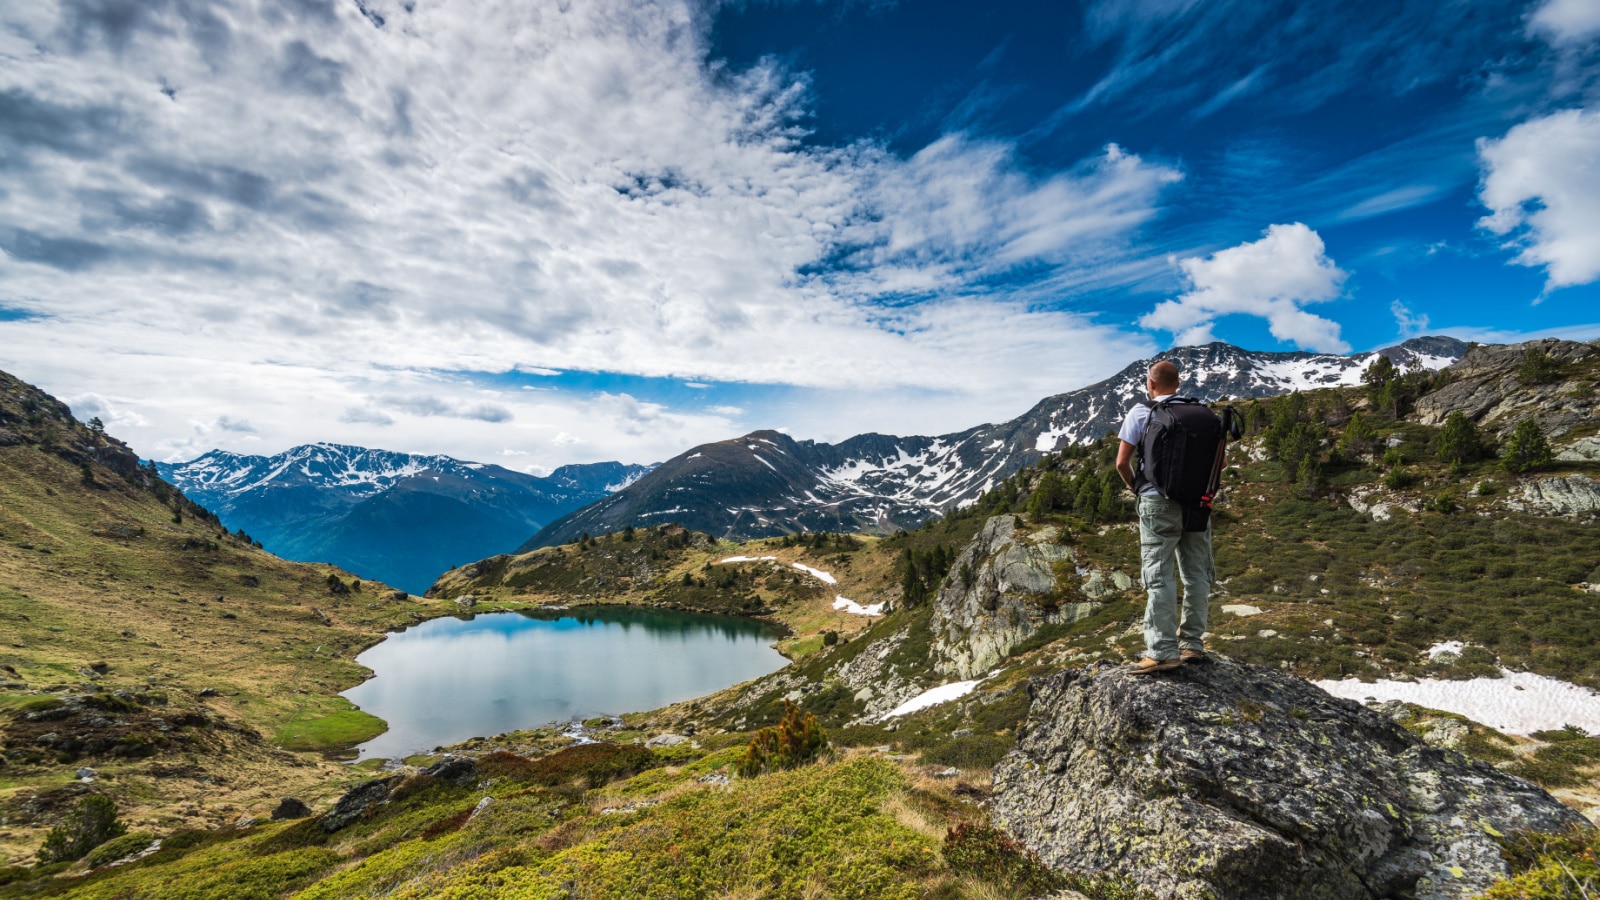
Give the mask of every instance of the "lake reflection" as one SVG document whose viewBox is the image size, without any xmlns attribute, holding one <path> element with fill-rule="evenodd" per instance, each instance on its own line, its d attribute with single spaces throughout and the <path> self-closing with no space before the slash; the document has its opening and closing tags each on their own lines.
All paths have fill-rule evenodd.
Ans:
<svg viewBox="0 0 1600 900">
<path fill-rule="evenodd" d="M 356 658 L 377 675 L 342 694 L 367 712 L 385 719 L 390 730 L 360 747 L 361 758 L 405 756 L 471 738 L 560 721 L 651 709 L 699 696 L 780 669 L 787 661 L 770 646 L 783 632 L 767 623 L 729 617 L 618 607 L 557 611 L 511 612 L 432 620 L 391 636 Z"/>
</svg>

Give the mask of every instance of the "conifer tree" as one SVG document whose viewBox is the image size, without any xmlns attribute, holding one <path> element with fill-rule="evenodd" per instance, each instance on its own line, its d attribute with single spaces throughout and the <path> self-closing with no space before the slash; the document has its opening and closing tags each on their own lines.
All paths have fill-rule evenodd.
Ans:
<svg viewBox="0 0 1600 900">
<path fill-rule="evenodd" d="M 1502 464 L 1508 472 L 1519 473 L 1535 470 L 1549 465 L 1553 458 L 1552 450 L 1544 433 L 1535 420 L 1528 418 L 1520 421 L 1508 442 Z"/>
<path fill-rule="evenodd" d="M 1450 413 L 1441 429 L 1437 444 L 1437 454 L 1441 461 L 1458 465 L 1474 462 L 1482 458 L 1484 454 L 1483 441 L 1475 425 L 1460 410 Z"/>
</svg>

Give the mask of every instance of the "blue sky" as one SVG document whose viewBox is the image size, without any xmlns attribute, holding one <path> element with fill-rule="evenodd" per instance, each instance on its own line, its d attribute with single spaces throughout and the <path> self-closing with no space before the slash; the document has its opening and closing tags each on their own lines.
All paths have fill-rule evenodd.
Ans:
<svg viewBox="0 0 1600 900">
<path fill-rule="evenodd" d="M 1261 350 L 1363 351 L 1427 332 L 1484 340 L 1600 335 L 1600 6 L 1592 0 L 1260 3 L 1255 0 L 1106 0 L 1094 3 L 613 0 L 284 0 L 51 0 L 0 9 L 0 367 L 49 389 L 155 458 L 184 459 L 216 446 L 262 454 L 314 439 L 455 455 L 539 472 L 570 461 L 663 459 L 696 444 L 768 426 L 827 441 L 866 431 L 937 434 L 1015 416 L 1041 397 L 1085 385 L 1165 346 L 1218 339 Z"/>
</svg>

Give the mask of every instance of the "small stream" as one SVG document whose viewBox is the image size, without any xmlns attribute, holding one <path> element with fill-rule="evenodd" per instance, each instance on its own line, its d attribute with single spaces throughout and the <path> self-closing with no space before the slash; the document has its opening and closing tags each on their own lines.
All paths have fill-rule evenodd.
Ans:
<svg viewBox="0 0 1600 900">
<path fill-rule="evenodd" d="M 357 661 L 376 672 L 374 677 L 342 694 L 360 708 L 387 721 L 390 730 L 360 747 L 360 759 L 402 757 L 472 738 L 559 722 L 651 709 L 703 695 L 780 669 L 787 662 L 771 645 L 784 634 L 776 625 L 740 618 L 627 607 L 586 607 L 574 610 L 510 612 L 431 620 L 393 635 L 361 654 Z"/>
</svg>

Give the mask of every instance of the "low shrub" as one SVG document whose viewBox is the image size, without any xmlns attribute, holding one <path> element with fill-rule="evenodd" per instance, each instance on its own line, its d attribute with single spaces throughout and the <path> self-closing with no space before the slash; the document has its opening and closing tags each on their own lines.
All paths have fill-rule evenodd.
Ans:
<svg viewBox="0 0 1600 900">
<path fill-rule="evenodd" d="M 925 763 L 949 766 L 965 769 L 983 769 L 993 767 L 1009 752 L 1014 742 L 1010 738 L 988 734 L 975 734 L 956 738 L 929 748 L 921 754 L 921 760 Z"/>
<path fill-rule="evenodd" d="M 766 771 L 797 768 L 817 759 L 828 745 L 823 730 L 812 713 L 804 712 L 785 700 L 783 716 L 777 726 L 760 729 L 752 738 L 744 756 L 736 765 L 736 770 L 741 777 L 752 777 Z"/>
<path fill-rule="evenodd" d="M 987 823 L 962 822 L 948 829 L 943 846 L 943 855 L 951 870 L 964 875 L 970 875 L 1002 887 L 1012 896 L 1036 896 L 1059 890 L 1067 886 L 1066 878 L 1048 869 L 1033 852 Z"/>
<path fill-rule="evenodd" d="M 663 759 L 642 746 L 605 743 L 593 743 L 566 748 L 536 760 L 528 760 L 510 753 L 498 752 L 489 754 L 479 760 L 479 770 L 489 777 L 503 777 L 550 787 L 579 783 L 590 789 L 663 765 Z"/>
<path fill-rule="evenodd" d="M 157 838 L 149 832 L 134 832 L 107 841 L 89 852 L 85 858 L 91 867 L 98 867 L 124 858 L 146 849 Z"/>
<path fill-rule="evenodd" d="M 1587 900 L 1600 894 L 1600 830 L 1586 827 L 1555 835 L 1534 833 L 1519 835 L 1502 841 L 1502 850 L 1511 872 L 1511 877 L 1494 885 L 1482 896 L 1482 900 Z"/>
<path fill-rule="evenodd" d="M 49 832 L 37 855 L 42 863 L 71 861 L 83 858 L 90 851 L 109 840 L 124 835 L 127 826 L 117 821 L 116 804 L 109 798 L 95 793 L 82 798 L 67 820 Z"/>
</svg>

